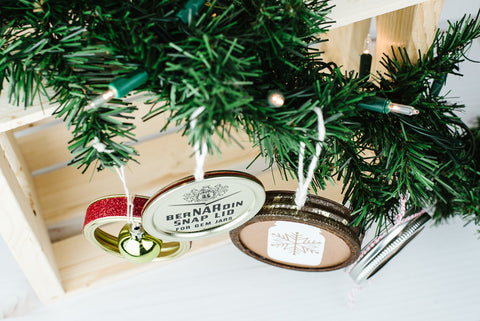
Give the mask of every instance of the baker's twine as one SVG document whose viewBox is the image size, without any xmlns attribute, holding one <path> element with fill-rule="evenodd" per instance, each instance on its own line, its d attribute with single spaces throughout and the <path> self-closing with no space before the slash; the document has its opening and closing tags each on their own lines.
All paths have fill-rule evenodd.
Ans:
<svg viewBox="0 0 480 321">
<path fill-rule="evenodd" d="M 400 208 L 398 214 L 394 218 L 394 226 L 405 223 L 414 219 L 420 216 L 426 212 L 425 208 L 416 213 L 405 218 L 406 210 L 406 204 L 410 197 L 408 190 L 405 195 L 400 194 L 400 202 L 399 206 Z M 388 234 L 386 230 L 369 243 L 367 247 L 362 250 L 359 256 L 356 261 L 347 268 L 346 273 L 349 274 L 356 264 L 377 244 Z M 350 291 L 348 297 L 347 305 L 349 308 L 353 308 L 355 304 L 356 298 L 358 294 L 362 288 L 359 284 L 354 281 L 354 285 Z"/>
<path fill-rule="evenodd" d="M 296 190 L 295 199 L 295 203 L 299 208 L 303 207 L 306 201 L 309 187 L 313 178 L 314 172 L 317 166 L 319 157 L 321 150 L 322 145 L 320 144 L 324 141 L 326 132 L 322 112 L 320 108 L 316 107 L 312 110 L 317 114 L 318 124 L 318 141 L 315 146 L 315 153 L 309 166 L 307 177 L 304 177 L 304 162 L 305 144 L 301 141 L 299 149 L 298 174 L 298 178 L 299 184 Z"/>
<path fill-rule="evenodd" d="M 193 147 L 195 154 L 196 166 L 194 172 L 194 176 L 196 181 L 200 181 L 204 179 L 204 165 L 205 161 L 208 151 L 207 145 L 205 139 L 202 139 L 202 143 L 195 142 Z M 205 107 L 201 106 L 196 109 L 191 115 L 189 121 L 190 119 L 190 128 L 192 129 L 196 127 L 197 121 L 200 114 L 204 111 Z"/>
</svg>

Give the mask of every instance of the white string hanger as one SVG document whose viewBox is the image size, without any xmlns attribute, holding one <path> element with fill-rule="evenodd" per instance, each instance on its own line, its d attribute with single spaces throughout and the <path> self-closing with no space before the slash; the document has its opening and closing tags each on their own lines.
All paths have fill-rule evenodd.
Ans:
<svg viewBox="0 0 480 321">
<path fill-rule="evenodd" d="M 120 167 L 114 167 L 115 170 L 120 178 L 121 181 L 123 186 L 127 201 L 127 222 L 133 229 L 137 229 L 142 225 L 134 221 L 133 211 L 134 207 L 133 200 L 133 196 L 129 191 L 126 181 L 124 169 L 124 165 Z"/>
<path fill-rule="evenodd" d="M 92 143 L 92 147 L 100 153 L 111 153 L 114 151 L 106 148 L 108 147 L 103 143 L 101 142 L 99 138 L 95 136 L 91 142 Z"/>
<path fill-rule="evenodd" d="M 299 186 L 296 191 L 295 198 L 295 204 L 299 207 L 303 207 L 306 201 L 309 187 L 313 178 L 314 172 L 317 166 L 319 157 L 321 152 L 322 145 L 320 144 L 325 140 L 326 131 L 322 112 L 320 108 L 316 107 L 312 110 L 317 114 L 318 126 L 318 140 L 315 146 L 315 153 L 309 166 L 308 170 L 307 177 L 304 177 L 304 163 L 305 143 L 301 142 L 299 150 L 298 175 Z"/>
<path fill-rule="evenodd" d="M 201 145 L 198 141 L 194 143 L 193 149 L 195 153 L 196 167 L 194 172 L 194 176 L 196 181 L 200 181 L 204 179 L 204 165 L 206 157 L 208 153 L 208 149 L 207 144 L 205 139 L 202 139 Z M 191 114 L 190 119 L 190 129 L 195 129 L 199 115 L 205 110 L 205 106 L 200 106 Z"/>
<path fill-rule="evenodd" d="M 126 196 L 127 202 L 127 214 L 126 212 L 127 219 L 127 223 L 135 229 L 140 227 L 140 224 L 134 221 L 133 212 L 133 195 L 130 194 L 126 181 L 124 169 L 124 166 L 118 167 L 115 166 L 114 168 L 120 179 Z M 106 145 L 100 141 L 99 137 L 94 137 L 92 141 L 92 147 L 98 151 L 96 152 L 103 153 L 111 153 L 114 151 L 107 149 Z"/>
<path fill-rule="evenodd" d="M 132 226 L 133 228 L 137 227 L 137 228 L 141 225 L 133 220 L 133 195 L 130 195 L 127 184 L 127 180 L 125 178 L 125 171 L 123 166 L 119 167 L 114 166 L 114 168 L 118 176 L 122 182 L 123 188 L 125 192 L 125 196 L 127 199 L 127 220 L 128 224 Z M 106 148 L 108 146 L 101 142 L 98 137 L 94 137 L 92 141 L 92 147 L 96 149 L 100 153 L 111 153 L 114 151 Z"/>
<path fill-rule="evenodd" d="M 406 213 L 406 205 L 410 197 L 409 191 L 407 190 L 404 197 L 403 193 L 399 195 L 400 199 L 399 204 L 399 208 L 398 212 L 394 217 L 393 227 L 405 223 L 414 219 L 424 214 L 427 210 L 422 209 L 418 212 L 412 215 L 405 217 Z M 346 269 L 346 273 L 350 274 L 353 269 L 362 258 L 384 238 L 388 235 L 388 231 L 384 231 L 384 232 L 375 238 L 363 248 L 359 256 L 354 263 L 353 263 Z M 352 309 L 355 305 L 358 294 L 364 288 L 354 280 L 354 284 L 348 295 L 347 308 Z M 368 284 L 372 283 L 372 279 L 368 279 Z"/>
</svg>

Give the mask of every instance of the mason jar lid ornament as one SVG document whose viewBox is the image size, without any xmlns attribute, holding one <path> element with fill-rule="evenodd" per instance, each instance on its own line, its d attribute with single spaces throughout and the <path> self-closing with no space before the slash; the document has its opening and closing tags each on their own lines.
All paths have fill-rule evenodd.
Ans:
<svg viewBox="0 0 480 321">
<path fill-rule="evenodd" d="M 265 193 L 262 183 L 253 176 L 246 173 L 233 171 L 215 171 L 205 173 L 203 180 L 195 180 L 194 176 L 187 177 L 172 184 L 162 189 L 147 202 L 142 217 L 142 223 L 146 231 L 156 237 L 166 240 L 195 240 L 213 236 L 222 233 L 227 232 L 247 221 L 258 212 L 264 203 Z"/>
<path fill-rule="evenodd" d="M 231 232 L 230 236 L 234 244 L 243 252 L 265 263 L 285 268 L 306 271 L 325 271 L 339 269 L 353 262 L 359 254 L 360 248 L 360 229 L 351 226 L 350 210 L 344 206 L 318 196 L 308 195 L 308 191 L 321 151 L 321 144 L 325 137 L 325 129 L 322 112 L 319 108 L 314 108 L 318 118 L 318 141 L 316 145 L 316 151 L 310 164 L 305 179 L 303 169 L 305 145 L 301 142 L 299 153 L 298 175 L 299 185 L 296 192 L 282 191 L 269 191 L 264 205 L 259 213 L 253 219 Z"/>
<path fill-rule="evenodd" d="M 130 234 L 130 230 L 123 230 L 128 227 L 127 208 L 127 198 L 123 195 L 114 195 L 112 196 L 106 196 L 95 201 L 90 204 L 87 209 L 84 223 L 83 232 L 86 239 L 96 246 L 110 254 L 127 259 L 136 263 L 143 263 L 150 260 L 157 261 L 163 261 L 179 257 L 186 253 L 191 247 L 191 242 L 163 242 L 148 235 L 141 236 L 148 242 L 144 242 L 143 247 L 148 252 L 139 252 L 135 253 L 136 249 L 131 249 L 126 258 L 125 251 L 119 249 L 119 244 L 123 244 L 125 250 L 129 250 L 128 245 L 125 244 Z M 133 199 L 133 220 L 136 224 L 141 222 L 141 212 L 149 197 L 136 195 Z M 107 232 L 106 227 L 114 223 L 121 223 L 125 225 L 118 237 Z M 156 253 L 157 249 L 159 249 L 157 256 L 152 257 L 152 253 Z M 154 243 L 150 245 L 144 243 Z"/>
<path fill-rule="evenodd" d="M 308 195 L 305 204 L 299 209 L 295 202 L 295 192 L 289 191 L 267 191 L 265 204 L 259 213 L 245 224 L 230 232 L 230 236 L 236 247 L 246 254 L 265 263 L 284 268 L 303 271 L 326 271 L 339 269 L 352 263 L 357 257 L 360 251 L 360 228 L 351 226 L 351 210 L 333 201 L 314 195 Z"/>
<path fill-rule="evenodd" d="M 194 145 L 196 164 L 195 174 L 180 180 L 163 188 L 146 203 L 142 216 L 142 223 L 146 231 L 153 236 L 166 240 L 194 240 L 206 238 L 229 231 L 246 222 L 258 212 L 264 203 L 265 193 L 262 183 L 255 177 L 246 173 L 235 171 L 215 171 L 204 173 L 203 166 L 207 152 L 207 147 L 204 141 L 201 148 L 198 143 Z M 198 117 L 205 108 L 199 107 L 192 115 L 190 119 L 190 127 L 195 127 Z"/>
<path fill-rule="evenodd" d="M 416 216 L 412 219 L 396 225 L 390 229 L 387 235 L 379 241 L 372 240 L 364 249 L 368 249 L 362 257 L 356 262 L 352 266 L 349 273 L 352 278 L 356 283 L 360 283 L 370 278 L 394 257 L 402 249 L 422 231 L 427 221 L 432 217 L 423 211 L 421 214 Z"/>
<path fill-rule="evenodd" d="M 376 273 L 407 245 L 411 241 L 422 231 L 426 223 L 431 219 L 430 215 L 423 210 L 415 214 L 411 215 L 405 217 L 406 210 L 405 205 L 410 195 L 407 193 L 406 197 L 400 196 L 400 208 L 399 213 L 395 218 L 393 226 L 383 233 L 368 243 L 362 250 L 358 259 L 346 271 L 358 285 L 359 284 L 370 278 Z"/>
</svg>

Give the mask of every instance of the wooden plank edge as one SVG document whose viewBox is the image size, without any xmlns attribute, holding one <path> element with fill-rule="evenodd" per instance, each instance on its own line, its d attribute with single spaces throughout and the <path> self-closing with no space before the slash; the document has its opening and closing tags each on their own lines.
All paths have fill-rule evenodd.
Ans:
<svg viewBox="0 0 480 321">
<path fill-rule="evenodd" d="M 3 149 L 6 157 L 26 197 L 30 201 L 30 205 L 36 215 L 41 215 L 40 204 L 36 192 L 34 182 L 27 164 L 13 135 L 13 131 L 7 131 L 9 132 L 0 133 L 0 145 Z"/>
<path fill-rule="evenodd" d="M 329 31 L 321 37 L 329 40 L 316 45 L 315 47 L 324 52 L 322 59 L 326 61 L 333 61 L 345 71 L 354 71 L 358 72 L 360 63 L 360 57 L 364 50 L 365 39 L 369 33 L 371 22 L 371 18 L 340 27 Z"/>
<path fill-rule="evenodd" d="M 431 45 L 434 39 L 443 5 L 443 0 L 427 0 L 420 4 L 399 10 L 379 16 L 376 21 L 376 25 L 377 35 L 373 59 L 372 69 L 372 73 L 378 72 L 384 73 L 385 69 L 381 62 L 381 57 L 385 54 L 391 56 L 392 52 L 397 52 L 399 47 L 404 48 L 408 54 L 410 60 L 414 62 L 418 60 L 420 51 L 423 55 Z"/>
<path fill-rule="evenodd" d="M 79 293 L 110 284 L 148 270 L 159 268 L 167 264 L 202 253 L 209 250 L 230 243 L 228 232 L 214 237 L 202 240 L 194 241 L 190 250 L 184 255 L 178 258 L 161 262 L 155 262 L 144 264 L 135 264 L 121 258 L 108 254 L 92 245 L 80 234 L 58 242 L 53 243 L 53 247 L 58 264 L 60 275 L 66 296 L 74 295 Z"/>
<path fill-rule="evenodd" d="M 0 212 L 0 232 L 16 260 L 29 282 L 41 301 L 47 302 L 64 294 L 63 288 L 60 281 L 60 276 L 55 263 L 53 250 L 48 235 L 45 223 L 40 215 L 35 215 L 31 206 L 30 201 L 25 195 L 6 157 L 4 150 L 0 147 L 0 201 L 2 205 Z"/>
<path fill-rule="evenodd" d="M 391 12 L 411 6 L 419 4 L 428 0 L 394 0 L 390 1 L 378 0 L 364 0 L 360 1 L 344 0 L 335 0 L 330 3 L 335 6 L 329 16 L 331 20 L 335 21 L 330 28 L 331 29 L 338 28 L 346 25 Z"/>
<path fill-rule="evenodd" d="M 4 132 L 36 122 L 44 119 L 50 117 L 55 110 L 56 110 L 57 106 L 48 104 L 43 107 L 41 105 L 29 107 L 26 108 L 9 106 L 2 107 L 2 111 L 0 114 L 0 132 Z"/>
</svg>

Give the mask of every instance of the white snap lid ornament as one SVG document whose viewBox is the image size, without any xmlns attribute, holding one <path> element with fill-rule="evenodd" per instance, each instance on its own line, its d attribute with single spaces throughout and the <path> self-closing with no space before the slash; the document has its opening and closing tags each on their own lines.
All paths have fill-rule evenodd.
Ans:
<svg viewBox="0 0 480 321">
<path fill-rule="evenodd" d="M 261 182 L 251 174 L 235 171 L 213 171 L 206 172 L 202 180 L 197 180 L 192 176 L 180 180 L 162 189 L 146 203 L 142 216 L 142 224 L 145 230 L 152 236 L 166 240 L 196 240 L 209 237 L 229 231 L 241 225 L 255 215 L 263 206 L 265 199 L 265 191 Z"/>
</svg>

